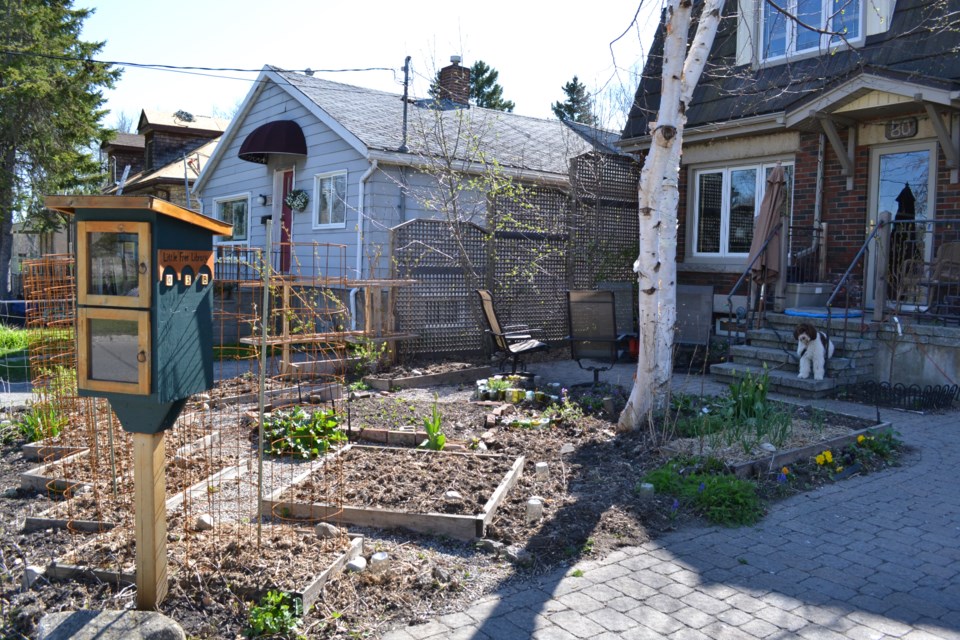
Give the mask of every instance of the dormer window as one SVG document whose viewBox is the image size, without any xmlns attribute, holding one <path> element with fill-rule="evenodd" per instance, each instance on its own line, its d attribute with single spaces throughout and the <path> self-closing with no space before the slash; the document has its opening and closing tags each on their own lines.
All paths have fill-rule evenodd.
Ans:
<svg viewBox="0 0 960 640">
<path fill-rule="evenodd" d="M 785 14 L 765 0 L 762 0 L 762 40 L 760 48 L 760 59 L 769 61 L 799 54 L 827 51 L 831 47 L 857 42 L 862 39 L 862 0 L 779 0 L 775 3 L 784 10 Z"/>
</svg>

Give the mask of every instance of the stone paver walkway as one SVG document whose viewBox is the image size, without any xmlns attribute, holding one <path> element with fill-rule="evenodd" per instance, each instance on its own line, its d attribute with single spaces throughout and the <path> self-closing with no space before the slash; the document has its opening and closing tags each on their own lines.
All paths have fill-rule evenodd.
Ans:
<svg viewBox="0 0 960 640">
<path fill-rule="evenodd" d="M 697 527 L 674 532 L 642 546 L 621 549 L 597 561 L 586 561 L 520 585 L 511 585 L 480 600 L 464 612 L 444 616 L 423 624 L 394 628 L 382 637 L 389 640 L 434 638 L 483 640 L 534 638 L 543 640 L 585 638 L 602 640 L 677 639 L 764 639 L 855 640 L 960 638 L 960 447 L 960 414 L 924 416 L 884 409 L 880 417 L 893 423 L 907 444 L 915 449 L 906 468 L 851 479 L 778 502 L 758 526 L 743 528 Z M 817 406 L 875 418 L 874 408 L 833 401 L 817 401 Z M 699 392 L 701 381 L 688 379 L 690 393 Z M 720 388 L 707 380 L 707 391 Z"/>
</svg>

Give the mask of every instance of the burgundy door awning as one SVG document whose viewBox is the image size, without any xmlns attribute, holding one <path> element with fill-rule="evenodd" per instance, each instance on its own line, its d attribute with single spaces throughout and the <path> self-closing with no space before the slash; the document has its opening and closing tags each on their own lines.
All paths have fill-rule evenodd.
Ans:
<svg viewBox="0 0 960 640">
<path fill-rule="evenodd" d="M 294 120 L 279 120 L 262 125 L 250 133 L 243 142 L 238 153 L 239 158 L 246 161 L 262 164 L 266 164 L 271 154 L 294 155 L 307 156 L 306 140 L 300 127 Z"/>
</svg>

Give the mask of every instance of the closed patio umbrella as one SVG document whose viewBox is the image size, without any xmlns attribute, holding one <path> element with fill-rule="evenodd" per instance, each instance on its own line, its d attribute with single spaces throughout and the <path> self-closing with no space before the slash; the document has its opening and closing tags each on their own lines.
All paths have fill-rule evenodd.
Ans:
<svg viewBox="0 0 960 640">
<path fill-rule="evenodd" d="M 778 164 L 770 173 L 767 179 L 766 190 L 755 222 L 748 263 L 752 261 L 761 251 L 765 242 L 779 223 L 786 196 L 785 185 L 785 170 Z M 752 278 L 756 283 L 766 284 L 776 280 L 779 272 L 780 247 L 784 234 L 782 229 L 767 245 L 765 251 L 752 266 Z"/>
</svg>

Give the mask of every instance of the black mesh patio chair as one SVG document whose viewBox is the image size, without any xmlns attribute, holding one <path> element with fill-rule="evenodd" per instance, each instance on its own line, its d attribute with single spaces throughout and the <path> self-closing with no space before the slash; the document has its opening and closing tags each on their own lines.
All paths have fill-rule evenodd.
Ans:
<svg viewBox="0 0 960 640">
<path fill-rule="evenodd" d="M 599 373 L 611 369 L 617 362 L 627 346 L 628 334 L 617 335 L 615 305 L 615 297 L 613 291 L 593 290 L 572 290 L 567 292 L 568 308 L 568 324 L 570 333 L 567 339 L 570 343 L 572 358 L 576 360 L 580 368 L 593 372 L 595 386 L 599 381 Z"/>
<path fill-rule="evenodd" d="M 529 328 L 523 325 L 502 326 L 498 319 L 493 303 L 492 294 L 487 290 L 477 290 L 481 303 L 484 317 L 487 327 L 487 332 L 492 338 L 495 350 L 501 357 L 499 364 L 501 370 L 506 360 L 512 358 L 512 375 L 517 373 L 518 364 L 522 363 L 521 357 L 528 354 L 546 350 L 550 348 L 548 344 L 532 338 Z"/>
</svg>

